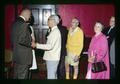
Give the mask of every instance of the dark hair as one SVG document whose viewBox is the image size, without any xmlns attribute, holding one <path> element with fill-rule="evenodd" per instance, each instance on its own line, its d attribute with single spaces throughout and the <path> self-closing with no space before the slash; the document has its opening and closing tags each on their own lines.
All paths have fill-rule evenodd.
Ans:
<svg viewBox="0 0 120 84">
<path fill-rule="evenodd" d="M 57 15 L 59 18 L 60 20 L 61 18 L 61 17 L 58 13 Z"/>
</svg>

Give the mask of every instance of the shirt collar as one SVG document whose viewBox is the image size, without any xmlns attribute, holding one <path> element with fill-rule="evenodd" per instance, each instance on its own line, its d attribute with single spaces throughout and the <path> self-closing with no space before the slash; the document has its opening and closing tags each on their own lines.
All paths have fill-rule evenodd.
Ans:
<svg viewBox="0 0 120 84">
<path fill-rule="evenodd" d="M 77 33 L 78 27 L 74 29 L 74 30 L 73 32 L 71 28 L 70 30 L 69 34 L 70 32 L 70 35 L 73 35 L 76 31 Z"/>
<path fill-rule="evenodd" d="M 51 31 L 55 29 L 56 28 L 58 27 L 56 26 L 55 26 L 51 28 Z"/>
<path fill-rule="evenodd" d="M 75 33 L 78 29 L 78 26 L 74 31 Z"/>
<path fill-rule="evenodd" d="M 112 29 L 116 26 L 111 26 L 110 28 Z"/>
<path fill-rule="evenodd" d="M 19 16 L 24 19 L 25 22 L 25 18 L 23 16 Z"/>
<path fill-rule="evenodd" d="M 78 27 L 74 29 L 74 31 L 71 30 L 73 29 L 69 30 L 72 32 L 76 32 L 78 29 Z"/>
</svg>

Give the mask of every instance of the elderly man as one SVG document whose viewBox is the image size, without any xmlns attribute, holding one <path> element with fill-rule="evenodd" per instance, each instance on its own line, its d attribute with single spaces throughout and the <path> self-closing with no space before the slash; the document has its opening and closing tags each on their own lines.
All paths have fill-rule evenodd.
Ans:
<svg viewBox="0 0 120 84">
<path fill-rule="evenodd" d="M 61 35 L 59 30 L 57 26 L 57 25 L 59 22 L 59 17 L 56 15 L 51 15 L 48 19 L 48 25 L 50 29 L 51 30 L 49 35 L 47 37 L 47 43 L 45 44 L 41 44 L 37 43 L 35 44 L 36 48 L 45 50 L 45 52 L 43 58 L 45 61 L 46 59 L 47 71 L 47 79 L 57 79 L 57 69 L 60 58 L 61 44 Z"/>
<path fill-rule="evenodd" d="M 76 18 L 73 18 L 71 23 L 71 27 L 70 27 L 67 39 L 67 42 L 66 46 L 67 50 L 67 55 L 65 59 L 66 74 L 66 79 L 70 79 L 69 74 L 70 70 L 69 72 L 69 65 L 72 65 L 74 68 L 74 72 L 73 79 L 77 79 L 78 75 L 78 67 L 80 55 L 83 48 L 83 37 L 84 37 L 82 29 L 79 27 L 78 28 L 79 22 L 80 21 Z"/>
<path fill-rule="evenodd" d="M 31 41 L 32 41 L 30 33 L 28 28 L 28 24 L 26 23 L 29 19 L 31 15 L 31 11 L 27 8 L 23 9 L 20 15 L 14 23 L 12 27 L 11 37 L 11 41 L 13 49 L 13 61 L 15 65 L 14 68 L 14 79 L 28 79 L 28 71 L 32 62 L 32 49 L 31 45 L 32 47 Z"/>
</svg>

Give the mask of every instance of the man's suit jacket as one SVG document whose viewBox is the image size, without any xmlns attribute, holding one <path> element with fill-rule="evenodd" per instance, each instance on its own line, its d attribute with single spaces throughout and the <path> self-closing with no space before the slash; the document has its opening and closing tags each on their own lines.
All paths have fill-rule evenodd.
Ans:
<svg viewBox="0 0 120 84">
<path fill-rule="evenodd" d="M 107 29 L 106 27 L 103 31 L 103 33 L 107 36 L 109 36 L 108 40 L 109 48 L 110 48 L 111 43 L 112 45 L 113 40 L 115 37 L 115 27 L 112 28 L 108 34 L 108 32 L 110 28 L 109 26 Z"/>
<path fill-rule="evenodd" d="M 22 19 L 24 18 L 18 17 L 16 21 L 13 23 L 11 35 L 11 41 L 13 49 L 13 61 L 14 61 L 19 64 L 25 64 L 30 65 L 32 62 L 32 55 L 31 40 L 32 40 L 31 37 L 28 27 L 28 24 Z"/>
<path fill-rule="evenodd" d="M 66 56 L 67 55 L 66 50 L 67 37 L 68 32 L 67 28 L 61 25 L 58 25 L 58 29 L 60 30 L 61 36 L 61 54 L 62 56 Z"/>
</svg>

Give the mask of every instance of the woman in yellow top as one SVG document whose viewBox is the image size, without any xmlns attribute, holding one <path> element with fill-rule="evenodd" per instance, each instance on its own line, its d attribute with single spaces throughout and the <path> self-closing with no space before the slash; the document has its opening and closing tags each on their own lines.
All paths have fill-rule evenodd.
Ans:
<svg viewBox="0 0 120 84">
<path fill-rule="evenodd" d="M 78 67 L 80 55 L 83 48 L 83 41 L 84 37 L 82 29 L 79 27 L 78 28 L 79 22 L 80 21 L 76 18 L 73 18 L 71 24 L 71 26 L 69 30 L 67 41 L 66 47 L 67 49 L 67 55 L 65 59 L 65 63 L 66 73 L 66 79 L 70 79 L 69 74 L 69 65 L 74 66 L 74 72 L 73 79 L 77 79 L 78 75 Z"/>
</svg>

